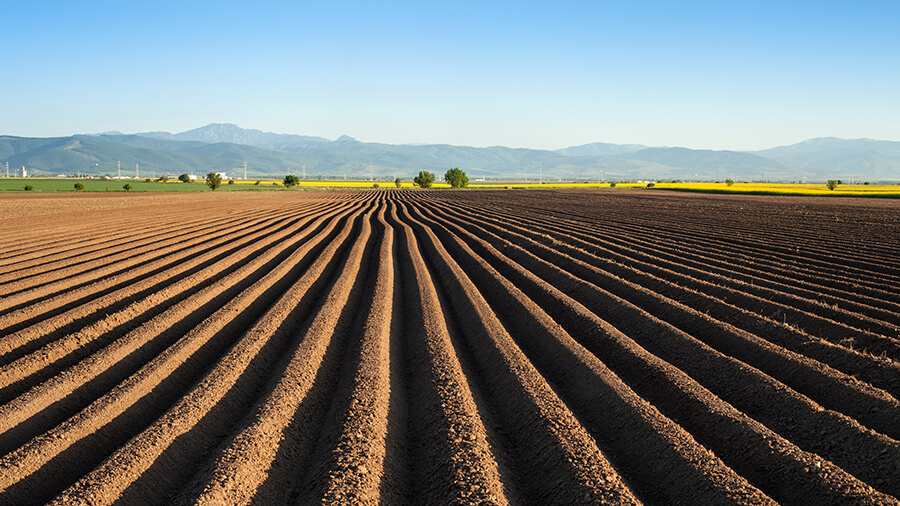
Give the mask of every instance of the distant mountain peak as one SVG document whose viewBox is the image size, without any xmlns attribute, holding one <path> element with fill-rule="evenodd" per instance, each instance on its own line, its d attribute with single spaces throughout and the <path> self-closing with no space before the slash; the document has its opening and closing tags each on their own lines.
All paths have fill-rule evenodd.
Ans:
<svg viewBox="0 0 900 506">
<path fill-rule="evenodd" d="M 348 135 L 344 134 L 345 135 L 342 135 L 333 142 L 341 142 L 356 141 L 356 139 Z"/>
</svg>

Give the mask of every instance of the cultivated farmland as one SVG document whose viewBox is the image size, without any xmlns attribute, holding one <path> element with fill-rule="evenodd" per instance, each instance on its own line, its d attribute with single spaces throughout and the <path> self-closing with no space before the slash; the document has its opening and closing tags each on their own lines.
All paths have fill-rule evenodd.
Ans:
<svg viewBox="0 0 900 506">
<path fill-rule="evenodd" d="M 510 504 L 646 503 L 655 504 L 894 504 L 900 494 L 900 200 L 708 195 L 610 189 L 590 191 L 370 191 L 139 195 L 2 196 L 0 209 L 0 504 L 276 503 Z"/>
</svg>

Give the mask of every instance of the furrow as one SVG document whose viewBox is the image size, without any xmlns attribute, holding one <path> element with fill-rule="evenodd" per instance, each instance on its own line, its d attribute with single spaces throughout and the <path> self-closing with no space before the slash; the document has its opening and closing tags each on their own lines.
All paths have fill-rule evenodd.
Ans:
<svg viewBox="0 0 900 506">
<path fill-rule="evenodd" d="M 220 432 L 238 421 L 249 401 L 278 363 L 291 339 L 291 328 L 311 309 L 324 282 L 320 275 L 336 270 L 340 251 L 352 227 L 332 226 L 297 248 L 290 256 L 267 271 L 266 276 L 188 332 L 174 345 L 124 382 L 64 424 L 37 438 L 4 459 L 5 466 L 27 467 L 21 475 L 29 477 L 6 489 L 6 495 L 48 493 L 44 488 L 35 489 L 35 484 L 73 466 L 80 471 L 65 473 L 83 485 L 90 482 L 94 488 L 81 496 L 68 494 L 72 500 L 90 498 L 98 488 L 107 501 L 115 500 L 119 493 L 142 474 L 134 471 L 121 479 L 103 479 L 93 482 L 83 475 L 101 459 L 112 453 L 94 472 L 116 475 L 127 467 L 121 463 L 130 459 L 148 466 L 153 463 L 165 468 L 173 453 L 185 461 L 198 458 L 224 437 Z M 97 448 L 65 445 L 97 432 L 105 435 L 109 453 L 98 453 Z M 168 395 L 160 390 L 159 379 L 171 376 L 183 381 L 174 389 L 184 394 Z M 151 405 L 158 395 L 167 395 L 169 405 Z M 154 418 L 133 420 L 150 409 Z M 53 480 L 57 492 L 69 484 Z M 155 443 L 131 453 L 136 445 L 147 444 L 148 440 Z M 218 343 L 216 339 L 231 339 L 234 346 Z M 134 431 L 121 435 L 124 424 L 128 424 Z M 210 347 L 227 352 L 220 359 Z M 108 494 L 108 486 L 118 490 L 115 496 Z M 192 357 L 198 354 L 202 356 L 197 365 Z M 261 294 L 264 305 L 255 302 Z M 129 435 L 140 432 L 127 443 Z M 168 484 L 163 478 L 156 485 Z M 89 457 L 87 470 L 83 460 Z"/>
<path fill-rule="evenodd" d="M 471 358 L 474 379 L 486 401 L 483 407 L 500 426 L 496 441 L 510 458 L 517 487 L 525 497 L 542 502 L 590 502 L 633 503 L 637 501 L 596 445 L 595 441 L 559 399 L 514 342 L 474 285 L 430 229 L 417 220 L 407 209 L 403 211 L 404 218 L 416 232 L 448 302 L 450 314 L 467 316 L 455 320 L 457 348 L 464 347 Z M 484 377 L 488 370 L 491 374 L 489 381 Z"/>
</svg>

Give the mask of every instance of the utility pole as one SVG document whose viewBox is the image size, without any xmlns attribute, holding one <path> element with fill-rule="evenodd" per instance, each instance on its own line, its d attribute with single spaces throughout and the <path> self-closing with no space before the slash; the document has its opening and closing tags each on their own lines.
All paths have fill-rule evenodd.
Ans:
<svg viewBox="0 0 900 506">
<path fill-rule="evenodd" d="M 139 178 L 139 166 L 140 165 L 136 164 L 136 178 Z"/>
<path fill-rule="evenodd" d="M 719 179 L 719 166 L 717 162 L 716 169 L 716 180 L 718 183 Z"/>
<path fill-rule="evenodd" d="M 6 177 L 9 178 L 9 165 L 7 161 L 6 164 Z"/>
<path fill-rule="evenodd" d="M 121 179 L 121 165 L 120 161 L 117 161 L 117 166 L 118 178 Z"/>
<path fill-rule="evenodd" d="M 245 160 L 244 165 L 244 180 L 248 179 L 247 178 L 247 163 Z"/>
</svg>

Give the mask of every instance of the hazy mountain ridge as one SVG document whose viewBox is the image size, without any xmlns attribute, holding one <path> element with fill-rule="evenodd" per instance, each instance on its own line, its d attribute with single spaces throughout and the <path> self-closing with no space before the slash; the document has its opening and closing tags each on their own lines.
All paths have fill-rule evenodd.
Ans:
<svg viewBox="0 0 900 506">
<path fill-rule="evenodd" d="M 248 177 L 279 177 L 291 173 L 309 177 L 366 178 L 409 178 L 422 169 L 442 174 L 446 169 L 459 166 L 473 178 L 571 180 L 679 179 L 700 180 L 720 179 L 790 181 L 856 177 L 861 180 L 900 180 L 900 142 L 854 139 L 821 138 L 754 152 L 700 150 L 676 147 L 649 147 L 637 144 L 621 145 L 598 142 L 551 151 L 497 146 L 485 148 L 442 144 L 397 145 L 362 142 L 346 135 L 334 140 L 311 136 L 273 133 L 241 128 L 232 124 L 212 124 L 181 133 L 149 132 L 127 135 L 116 132 L 55 138 L 26 138 L 0 135 L 0 163 L 8 162 L 12 171 L 27 166 L 31 174 L 54 175 L 60 173 L 117 174 L 117 163 L 121 163 L 123 175 L 134 175 L 136 163 L 142 178 L 186 172 L 201 175 L 211 170 L 242 178 L 245 161 Z"/>
</svg>

